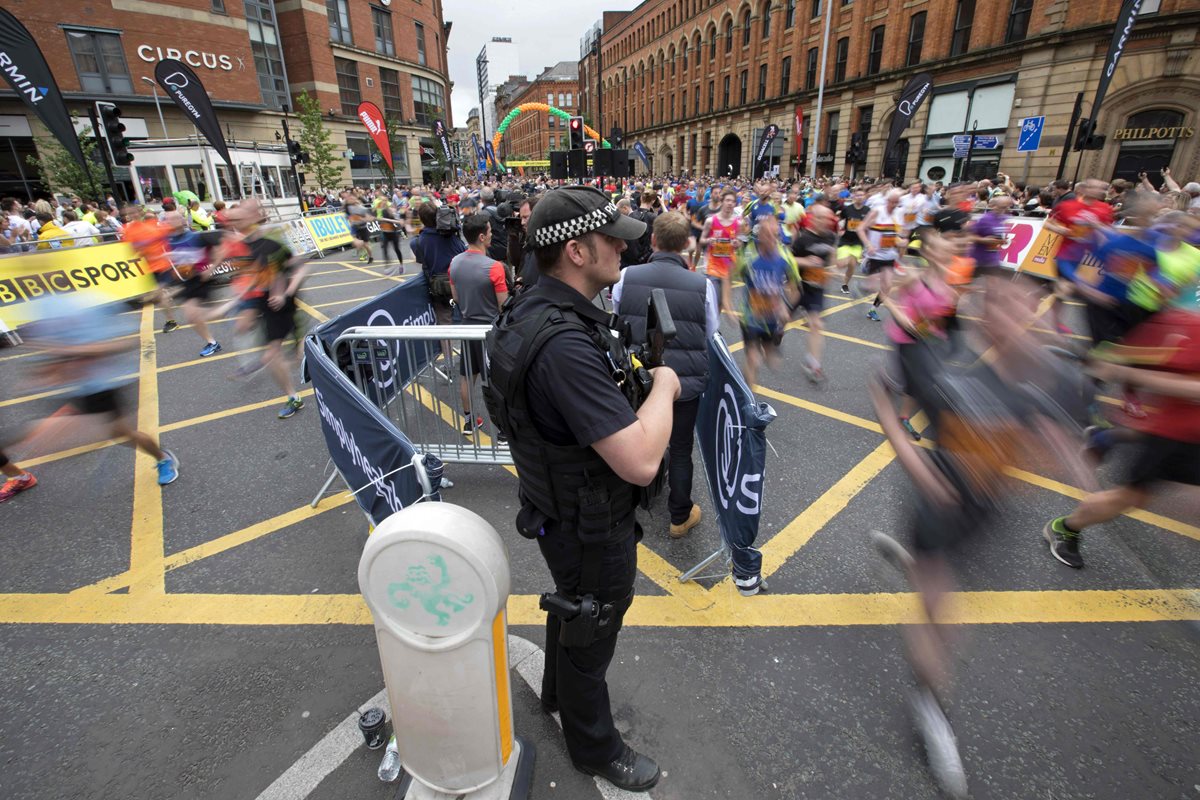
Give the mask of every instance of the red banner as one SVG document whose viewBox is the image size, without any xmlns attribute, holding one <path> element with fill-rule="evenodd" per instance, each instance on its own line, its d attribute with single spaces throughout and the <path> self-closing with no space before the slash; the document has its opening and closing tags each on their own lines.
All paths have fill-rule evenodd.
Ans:
<svg viewBox="0 0 1200 800">
<path fill-rule="evenodd" d="M 368 131 L 389 168 L 393 170 L 392 159 L 386 126 L 382 112 L 374 103 L 367 101 L 362 101 L 357 108 L 357 115 Z"/>
<path fill-rule="evenodd" d="M 797 106 L 795 110 L 794 126 L 795 130 L 795 148 L 797 161 L 802 155 L 803 116 L 802 106 Z"/>
</svg>

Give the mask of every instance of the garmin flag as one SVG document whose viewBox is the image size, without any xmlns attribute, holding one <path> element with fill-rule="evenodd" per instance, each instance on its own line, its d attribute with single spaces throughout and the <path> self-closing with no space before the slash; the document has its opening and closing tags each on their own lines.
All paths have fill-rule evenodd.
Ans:
<svg viewBox="0 0 1200 800">
<path fill-rule="evenodd" d="M 234 168 L 226 142 L 210 99 L 201 81 L 191 68 L 177 59 L 167 58 L 159 61 L 155 67 L 155 78 L 157 82 L 229 165 Z"/>
<path fill-rule="evenodd" d="M 762 503 L 766 446 L 765 429 L 777 414 L 767 403 L 758 403 L 736 364 L 721 334 L 717 333 L 708 339 L 709 381 L 699 405 L 696 428 L 704 469 L 722 537 L 731 552 L 734 578 L 749 578 L 761 574 L 762 554 L 753 546 L 757 536 Z"/>
<path fill-rule="evenodd" d="M 471 136 L 471 142 L 475 156 L 475 160 L 481 162 L 486 162 L 487 158 L 486 154 L 483 148 L 480 144 L 476 134 L 472 133 Z"/>
<path fill-rule="evenodd" d="M 771 146 L 778 134 L 779 128 L 774 124 L 770 124 L 764 130 L 756 154 L 756 164 L 760 164 L 765 160 Z"/>
<path fill-rule="evenodd" d="M 892 158 L 892 152 L 895 144 L 904 130 L 909 126 L 918 109 L 931 90 L 933 81 L 929 73 L 921 73 L 916 75 L 907 82 L 902 91 L 892 121 L 884 152 L 884 175 L 890 175 L 897 170 L 889 171 L 887 166 Z"/>
<path fill-rule="evenodd" d="M 1095 127 L 1098 113 L 1121 56 L 1128 42 L 1142 4 L 1142 0 L 1124 0 L 1116 21 L 1114 33 L 1105 60 L 1104 69 L 1101 74 L 1089 117 L 1085 137 L 1091 135 Z"/>
<path fill-rule="evenodd" d="M 489 159 L 494 169 L 495 168 L 503 168 L 496 155 L 492 142 L 490 140 L 485 142 L 485 152 L 487 159 Z"/>
<path fill-rule="evenodd" d="M 7 10 L 0 8 L 0 70 L 9 85 L 29 110 L 33 112 L 79 165 L 90 172 L 65 102 L 42 52 L 27 29 Z M 79 191 L 84 187 L 72 187 Z"/>
<path fill-rule="evenodd" d="M 369 101 L 362 101 L 357 108 L 357 115 L 366 128 L 384 160 L 388 166 L 389 170 L 393 170 L 393 165 L 389 139 L 383 114 L 375 104 Z"/>
<path fill-rule="evenodd" d="M 444 158 L 447 163 L 453 163 L 453 156 L 448 139 L 447 132 L 444 122 L 439 119 L 434 122 L 433 127 L 433 135 L 440 143 Z"/>
<path fill-rule="evenodd" d="M 648 153 L 644 145 L 639 141 L 634 144 L 633 149 L 638 157 L 643 163 L 648 170 L 651 167 Z"/>
</svg>

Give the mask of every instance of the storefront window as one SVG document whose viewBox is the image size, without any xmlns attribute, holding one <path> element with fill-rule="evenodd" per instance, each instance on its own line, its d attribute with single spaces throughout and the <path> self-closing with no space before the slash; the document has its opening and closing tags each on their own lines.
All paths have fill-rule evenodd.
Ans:
<svg viewBox="0 0 1200 800">
<path fill-rule="evenodd" d="M 171 193 L 166 166 L 139 166 L 136 170 L 143 198 L 147 202 L 153 200 L 160 200 Z"/>
<path fill-rule="evenodd" d="M 1194 134 L 1193 128 L 1185 126 L 1184 113 L 1169 109 L 1153 109 L 1133 114 L 1127 118 L 1123 127 L 1108 134 L 1108 142 L 1119 141 L 1119 150 L 1112 178 L 1129 180 L 1136 183 L 1139 179 L 1139 174 L 1144 172 L 1155 187 L 1160 188 L 1163 182 L 1161 169 L 1170 167 L 1178 139 Z M 1177 180 L 1182 184 L 1183 180 L 1181 175 Z"/>
<path fill-rule="evenodd" d="M 193 192 L 203 201 L 211 201 L 210 188 L 205 178 L 203 167 L 199 165 L 183 165 L 173 167 L 177 190 L 189 190 Z"/>
<path fill-rule="evenodd" d="M 231 170 L 227 165 L 221 164 L 215 165 L 219 189 L 222 197 L 226 201 L 238 199 L 239 195 L 234 180 L 233 174 Z"/>
</svg>

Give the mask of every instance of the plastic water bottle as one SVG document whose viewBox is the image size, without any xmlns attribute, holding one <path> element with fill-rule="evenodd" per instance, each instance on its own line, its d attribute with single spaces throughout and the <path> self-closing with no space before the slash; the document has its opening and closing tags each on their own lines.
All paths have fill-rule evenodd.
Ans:
<svg viewBox="0 0 1200 800">
<path fill-rule="evenodd" d="M 393 734 L 390 739 L 378 770 L 378 776 L 381 781 L 388 783 L 395 782 L 399 777 L 402 767 L 400 757 L 398 751 L 395 734 Z"/>
</svg>

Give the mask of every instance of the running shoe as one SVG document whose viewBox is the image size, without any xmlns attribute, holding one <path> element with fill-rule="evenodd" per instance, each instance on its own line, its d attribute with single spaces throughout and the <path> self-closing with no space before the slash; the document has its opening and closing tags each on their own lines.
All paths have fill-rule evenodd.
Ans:
<svg viewBox="0 0 1200 800">
<path fill-rule="evenodd" d="M 880 322 L 881 320 L 876 309 L 872 308 L 867 313 L 867 318 L 871 320 L 876 322 Z"/>
<path fill-rule="evenodd" d="M 1058 323 L 1060 324 L 1056 324 L 1056 328 L 1059 333 L 1065 336 L 1073 335 L 1073 330 L 1065 324 Z"/>
<path fill-rule="evenodd" d="M 1080 553 L 1081 534 L 1067 528 L 1065 521 L 1066 517 L 1058 517 L 1046 524 L 1043 530 L 1043 535 L 1049 545 L 1051 554 L 1062 563 L 1072 568 L 1079 569 L 1085 565 Z"/>
<path fill-rule="evenodd" d="M 1094 466 L 1098 466 L 1104 459 L 1113 446 L 1111 428 L 1093 425 L 1084 429 L 1084 445 L 1082 449 L 1083 454 Z"/>
<path fill-rule="evenodd" d="M 221 346 L 218 342 L 214 341 L 207 344 L 200 352 L 200 357 L 209 357 L 223 350 Z"/>
<path fill-rule="evenodd" d="M 467 437 L 471 437 L 477 429 L 481 427 L 483 423 L 482 417 L 478 417 L 473 420 L 469 418 L 466 419 L 461 430 L 463 435 Z"/>
<path fill-rule="evenodd" d="M 1126 415 L 1134 419 L 1146 419 L 1148 415 L 1145 409 L 1138 399 L 1131 396 L 1127 396 L 1124 401 L 1123 410 Z"/>
<path fill-rule="evenodd" d="M 283 408 L 278 413 L 278 419 L 284 419 L 289 418 L 304 406 L 303 400 L 299 396 L 294 396 L 288 398 Z"/>
<path fill-rule="evenodd" d="M 819 386 L 826 382 L 826 378 L 822 368 L 819 364 L 807 363 L 803 363 L 801 366 L 808 381 L 814 385 Z"/>
<path fill-rule="evenodd" d="M 170 451 L 163 449 L 166 458 L 157 462 L 158 482 L 159 485 L 166 485 L 172 483 L 178 478 L 179 472 L 178 473 L 179 462 L 176 456 Z"/>
<path fill-rule="evenodd" d="M 164 325 L 163 329 L 163 333 L 167 333 L 171 332 L 175 330 L 179 327 L 177 322 L 174 320 L 167 320 Z"/>
<path fill-rule="evenodd" d="M 383 274 L 386 276 L 393 277 L 405 274 L 405 269 L 403 263 L 400 263 L 396 265 L 387 265 L 384 270 Z"/>
<path fill-rule="evenodd" d="M 0 503 L 6 502 L 21 492 L 25 491 L 34 487 L 38 482 L 35 476 L 31 473 L 26 472 L 21 476 L 11 478 L 5 481 L 0 488 Z"/>
<path fill-rule="evenodd" d="M 907 417 L 899 417 L 902 425 L 906 431 L 914 441 L 921 441 L 922 437 L 921 433 L 916 430 L 911 423 L 910 419 Z"/>
<path fill-rule="evenodd" d="M 892 566 L 906 575 L 910 573 L 915 564 L 913 556 L 897 541 L 889 535 L 877 530 L 873 530 L 868 534 L 872 544 L 883 559 Z"/>
<path fill-rule="evenodd" d="M 229 375 L 229 380 L 238 380 L 247 379 L 259 373 L 265 367 L 261 361 L 257 361 L 253 363 L 241 365 Z"/>
<path fill-rule="evenodd" d="M 923 741 L 930 770 L 937 783 L 946 794 L 957 800 L 968 796 L 967 780 L 954 733 L 939 702 L 927 687 L 921 687 L 910 692 L 909 699 L 914 723 Z"/>
<path fill-rule="evenodd" d="M 749 597 L 754 596 L 760 593 L 765 593 L 769 590 L 766 581 L 760 575 L 756 575 L 746 578 L 737 578 L 735 575 L 734 582 L 738 591 L 742 596 Z"/>
<path fill-rule="evenodd" d="M 850 295 L 851 291 L 848 284 L 843 284 L 840 288 L 842 295 Z"/>
</svg>

